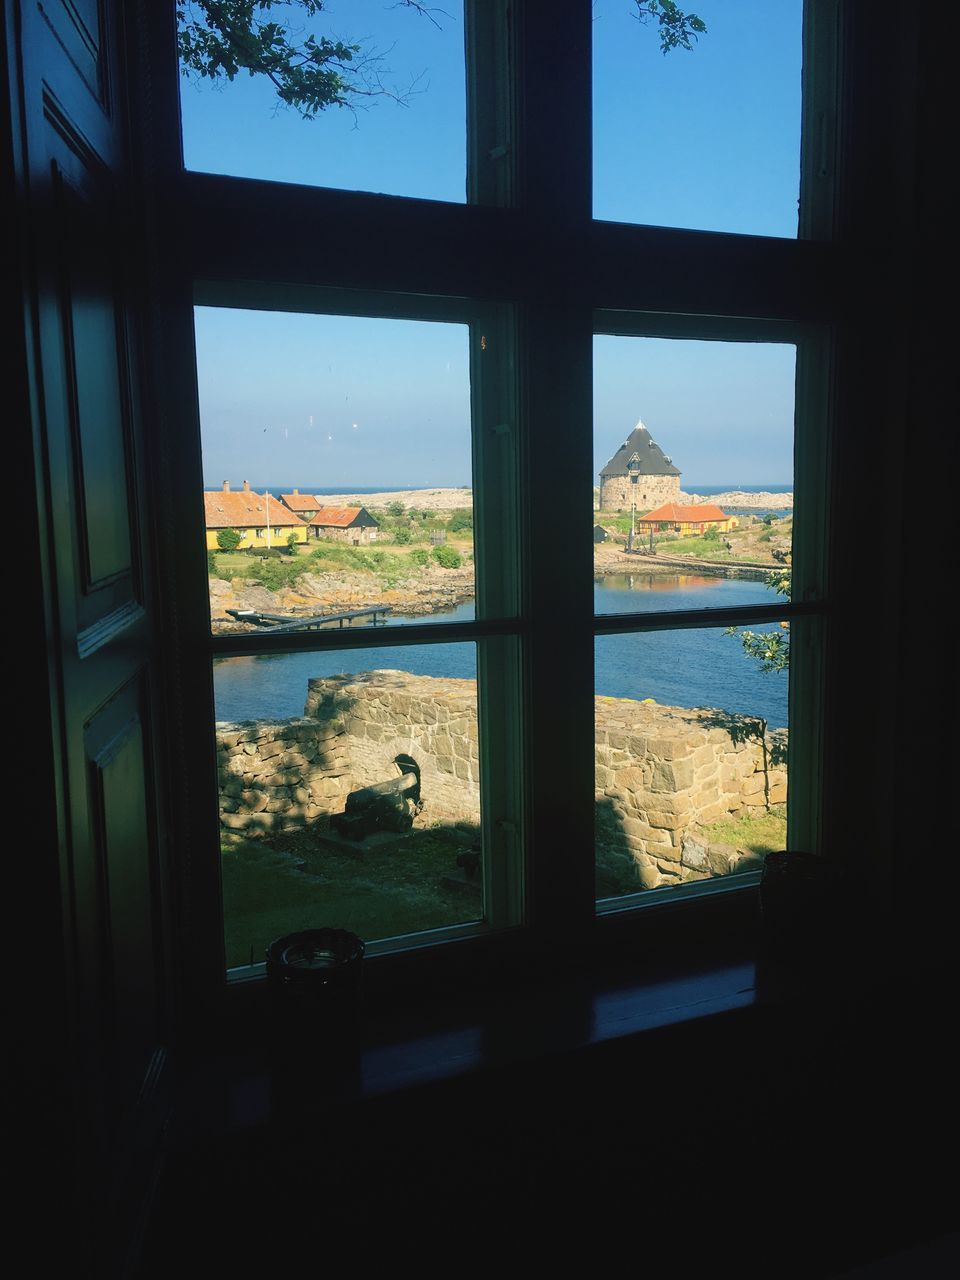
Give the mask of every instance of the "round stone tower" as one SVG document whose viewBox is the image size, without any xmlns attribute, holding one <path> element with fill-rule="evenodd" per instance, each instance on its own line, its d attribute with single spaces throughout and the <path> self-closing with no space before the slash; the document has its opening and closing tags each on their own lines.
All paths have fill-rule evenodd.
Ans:
<svg viewBox="0 0 960 1280">
<path fill-rule="evenodd" d="M 651 510 L 665 503 L 678 501 L 680 492 L 680 472 L 654 441 L 641 420 L 637 426 L 600 472 L 600 491 L 599 506 L 602 511 L 629 510 L 635 500 L 637 511 Z M 636 483 L 632 482 L 631 473 L 638 477 Z"/>
</svg>

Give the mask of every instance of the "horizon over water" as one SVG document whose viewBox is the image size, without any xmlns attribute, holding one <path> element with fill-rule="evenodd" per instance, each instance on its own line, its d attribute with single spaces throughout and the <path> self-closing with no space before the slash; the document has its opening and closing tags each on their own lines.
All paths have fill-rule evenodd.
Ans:
<svg viewBox="0 0 960 1280">
<path fill-rule="evenodd" d="M 355 494 L 372 495 L 383 493 L 406 491 L 415 492 L 437 489 L 461 490 L 472 492 L 472 485 L 458 484 L 404 485 L 395 483 L 391 485 L 351 485 L 347 484 L 315 486 L 299 481 L 295 484 L 263 486 L 251 481 L 251 488 L 261 492 L 269 491 L 271 495 L 277 497 L 298 487 L 301 494 L 313 494 L 319 496 L 339 494 Z M 794 484 L 717 484 L 705 485 L 680 483 L 683 492 L 707 495 L 738 491 L 748 493 L 793 493 Z M 242 481 L 230 481 L 231 489 L 239 492 L 242 488 Z M 205 486 L 210 492 L 220 488 L 220 484 L 210 485 L 205 480 Z"/>
</svg>

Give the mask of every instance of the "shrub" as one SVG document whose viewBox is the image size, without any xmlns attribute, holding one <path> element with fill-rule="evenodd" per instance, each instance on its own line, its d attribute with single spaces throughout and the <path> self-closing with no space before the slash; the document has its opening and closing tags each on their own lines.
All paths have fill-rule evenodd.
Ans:
<svg viewBox="0 0 960 1280">
<path fill-rule="evenodd" d="M 242 553 L 253 558 L 260 559 L 281 559 L 284 553 L 279 547 L 269 546 L 262 547 L 253 547 L 244 549 Z"/>
<path fill-rule="evenodd" d="M 421 548 L 417 548 L 409 553 L 410 560 L 417 566 L 424 566 L 429 562 L 430 556 L 428 550 Z"/>
<path fill-rule="evenodd" d="M 706 529 L 703 534 L 704 541 L 720 541 L 720 532 L 714 525 Z"/>
<path fill-rule="evenodd" d="M 464 530 L 472 530 L 472 513 L 465 510 L 456 510 L 450 520 L 448 527 L 451 532 L 458 532 Z"/>
<path fill-rule="evenodd" d="M 387 505 L 387 511 L 390 515 L 396 518 L 403 517 L 405 510 L 403 503 L 397 500 Z"/>
<path fill-rule="evenodd" d="M 442 544 L 433 548 L 432 554 L 441 567 L 449 569 L 459 568 L 462 563 L 462 558 L 459 552 L 454 548 Z"/>
<path fill-rule="evenodd" d="M 266 559 L 250 575 L 253 580 L 274 591 L 292 586 L 304 571 L 304 567 L 299 563 L 289 563 L 279 562 L 274 559 Z"/>
<path fill-rule="evenodd" d="M 407 545 L 411 540 L 411 533 L 409 528 L 401 527 L 396 528 L 394 535 L 394 541 L 400 545 Z"/>
<path fill-rule="evenodd" d="M 296 554 L 296 550 L 299 543 L 299 540 L 295 532 L 291 531 L 286 540 L 287 545 L 291 552 Z"/>
<path fill-rule="evenodd" d="M 215 575 L 217 568 L 216 553 L 211 549 L 207 549 L 207 567 L 208 575 Z"/>
<path fill-rule="evenodd" d="M 237 550 L 243 539 L 243 534 L 231 528 L 219 529 L 216 535 L 216 539 L 219 549 L 224 551 L 231 552 Z"/>
</svg>

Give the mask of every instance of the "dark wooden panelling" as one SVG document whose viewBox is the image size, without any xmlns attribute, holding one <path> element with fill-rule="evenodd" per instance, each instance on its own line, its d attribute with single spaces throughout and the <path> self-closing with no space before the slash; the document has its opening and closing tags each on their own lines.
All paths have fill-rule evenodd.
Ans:
<svg viewBox="0 0 960 1280">
<path fill-rule="evenodd" d="M 53 0 L 53 3 L 38 3 L 38 10 L 76 71 L 96 96 L 102 99 L 104 86 L 100 11 L 97 0 Z"/>
<path fill-rule="evenodd" d="M 149 819 L 149 804 L 145 785 L 146 745 L 139 678 L 120 690 L 86 726 L 84 741 L 89 770 L 90 834 L 93 862 L 99 869 L 103 918 L 101 936 L 105 949 L 105 995 L 110 1012 L 108 1032 L 128 1070 L 121 1073 L 121 1096 L 112 1098 L 113 1104 L 133 1103 L 156 1048 L 155 1040 L 159 1011 L 158 997 L 155 838 Z"/>
<path fill-rule="evenodd" d="M 81 559 L 82 589 L 86 593 L 131 570 L 131 546 L 127 487 L 129 439 L 123 330 L 117 307 L 116 269 L 109 255 L 108 233 L 111 219 L 103 220 L 103 207 L 97 210 L 63 182 L 63 216 L 67 233 L 64 278 L 64 308 L 73 448 L 78 481 L 78 533 L 83 549 Z"/>
</svg>

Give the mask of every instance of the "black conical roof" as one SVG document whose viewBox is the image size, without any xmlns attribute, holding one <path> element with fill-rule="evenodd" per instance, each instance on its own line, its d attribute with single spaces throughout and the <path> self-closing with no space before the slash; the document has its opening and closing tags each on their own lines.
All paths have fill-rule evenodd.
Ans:
<svg viewBox="0 0 960 1280">
<path fill-rule="evenodd" d="M 672 463 L 654 441 L 643 424 L 640 422 L 624 443 L 602 469 L 600 473 L 601 477 L 629 475 L 627 463 L 636 455 L 640 462 L 639 475 L 681 475 L 680 471 Z"/>
</svg>

